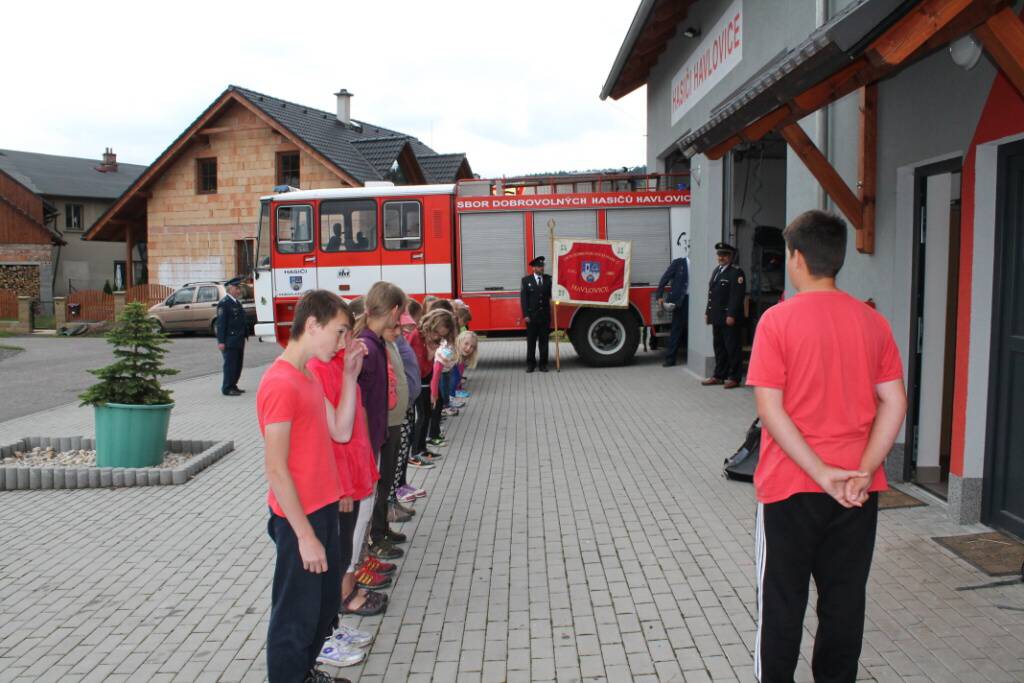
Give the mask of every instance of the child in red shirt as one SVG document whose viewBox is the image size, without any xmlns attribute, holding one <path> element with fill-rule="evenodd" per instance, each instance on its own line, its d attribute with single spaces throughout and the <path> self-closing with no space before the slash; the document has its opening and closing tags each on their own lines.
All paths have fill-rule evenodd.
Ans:
<svg viewBox="0 0 1024 683">
<path fill-rule="evenodd" d="M 888 323 L 876 311 L 836 288 L 835 280 L 845 257 L 847 227 L 839 217 L 819 211 L 809 211 L 796 218 L 784 231 L 788 251 L 787 272 L 799 294 L 769 309 L 759 320 L 747 380 L 754 390 L 763 429 L 760 457 L 754 480 L 758 503 L 755 557 L 758 577 L 758 628 L 755 649 L 755 676 L 761 681 L 792 681 L 798 658 L 809 580 L 813 574 L 819 595 L 818 622 L 812 665 L 815 681 L 855 681 L 862 644 L 867 580 L 873 552 L 878 506 L 877 492 L 887 488 L 882 463 L 892 447 L 906 412 L 901 360 Z"/>
<path fill-rule="evenodd" d="M 338 511 L 342 488 L 331 442 L 350 439 L 355 403 L 353 398 L 336 407 L 326 404 L 321 383 L 306 367 L 311 359 L 330 360 L 341 343 L 347 342 L 349 351 L 344 369 L 345 383 L 354 386 L 365 351 L 359 341 L 347 341 L 351 320 L 339 296 L 319 289 L 303 296 L 296 308 L 288 347 L 263 375 L 257 394 L 257 419 L 265 441 L 265 466 L 269 488 L 267 499 L 271 512 L 268 530 L 277 550 L 267 642 L 268 675 L 270 682 L 316 680 L 315 663 L 336 619 L 340 603 L 340 580 Z"/>
</svg>

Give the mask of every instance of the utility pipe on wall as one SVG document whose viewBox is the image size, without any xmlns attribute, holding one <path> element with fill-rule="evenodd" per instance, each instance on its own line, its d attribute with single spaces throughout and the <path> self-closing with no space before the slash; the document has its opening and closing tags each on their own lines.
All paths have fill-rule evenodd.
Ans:
<svg viewBox="0 0 1024 683">
<path fill-rule="evenodd" d="M 829 159 L 829 121 L 828 110 L 829 104 L 818 109 L 814 114 L 816 144 L 826 159 Z M 828 0 L 815 0 L 815 18 L 816 28 L 825 24 L 828 20 Z M 817 203 L 819 209 L 826 210 L 828 202 L 828 196 L 823 186 L 819 184 L 817 190 Z"/>
</svg>

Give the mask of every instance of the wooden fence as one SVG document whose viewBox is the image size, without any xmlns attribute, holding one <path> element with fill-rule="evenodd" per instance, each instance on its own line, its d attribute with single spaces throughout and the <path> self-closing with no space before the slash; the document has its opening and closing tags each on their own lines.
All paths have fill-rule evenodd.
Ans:
<svg viewBox="0 0 1024 683">
<path fill-rule="evenodd" d="M 101 290 L 83 290 L 71 293 L 66 299 L 67 311 L 66 321 L 70 322 L 79 321 L 85 322 L 114 321 L 115 315 L 114 296 L 106 294 Z"/>
<path fill-rule="evenodd" d="M 0 319 L 18 319 L 18 294 L 14 290 L 0 289 Z"/>
<path fill-rule="evenodd" d="M 143 304 L 148 308 L 163 301 L 174 292 L 173 288 L 164 285 L 156 284 L 144 284 L 131 287 L 126 290 L 125 303 L 139 302 Z"/>
</svg>

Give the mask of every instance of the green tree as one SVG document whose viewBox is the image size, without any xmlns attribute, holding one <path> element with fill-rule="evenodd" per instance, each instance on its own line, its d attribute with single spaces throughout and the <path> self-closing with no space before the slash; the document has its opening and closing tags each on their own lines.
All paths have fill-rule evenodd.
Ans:
<svg viewBox="0 0 1024 683">
<path fill-rule="evenodd" d="M 100 378 L 99 382 L 80 395 L 81 405 L 102 405 L 108 403 L 116 403 L 134 405 L 157 405 L 171 403 L 171 392 L 161 387 L 160 378 L 177 374 L 178 370 L 166 368 L 163 363 L 166 352 L 167 336 L 159 330 L 155 322 L 147 317 L 147 310 L 143 304 L 137 302 L 126 305 L 115 326 L 106 336 L 108 342 L 114 346 L 115 362 L 104 368 L 88 371 Z"/>
</svg>

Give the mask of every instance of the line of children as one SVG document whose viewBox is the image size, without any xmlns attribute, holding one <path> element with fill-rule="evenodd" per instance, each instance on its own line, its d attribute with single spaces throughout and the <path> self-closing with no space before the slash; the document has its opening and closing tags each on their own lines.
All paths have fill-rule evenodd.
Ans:
<svg viewBox="0 0 1024 683">
<path fill-rule="evenodd" d="M 258 421 L 264 438 L 270 518 L 267 529 L 277 548 L 267 649 L 268 675 L 271 683 L 344 681 L 317 668 L 317 663 L 339 667 L 360 663 L 373 636 L 339 622 L 339 614 L 372 615 L 386 611 L 389 597 L 379 590 L 390 586 L 398 566 L 386 560 L 402 558 L 405 536 L 388 525 L 409 520 L 416 511 L 403 505 L 427 494 L 406 481 L 406 466 L 432 467 L 439 454 L 427 450 L 428 428 L 434 446 L 445 445 L 441 432 L 442 404 L 462 389 L 451 373 L 456 370 L 464 382 L 464 369 L 476 366 L 477 338 L 471 333 L 455 336 L 459 328 L 450 301 L 435 299 L 428 312 L 392 283 L 377 282 L 362 299 L 349 303 L 323 289 L 307 293 L 297 304 L 289 344 L 264 375 L 257 394 Z"/>
</svg>

